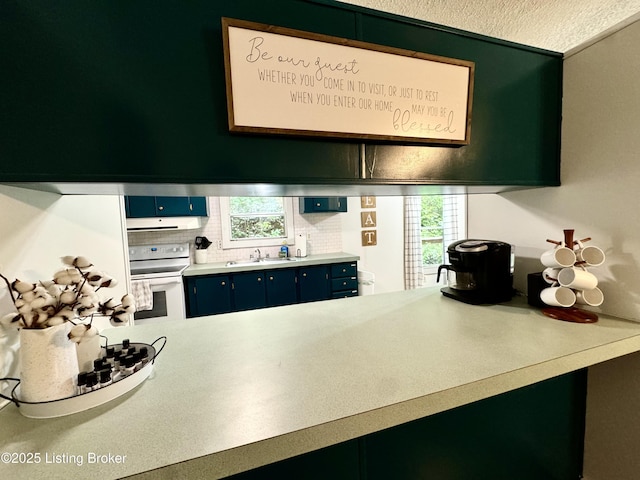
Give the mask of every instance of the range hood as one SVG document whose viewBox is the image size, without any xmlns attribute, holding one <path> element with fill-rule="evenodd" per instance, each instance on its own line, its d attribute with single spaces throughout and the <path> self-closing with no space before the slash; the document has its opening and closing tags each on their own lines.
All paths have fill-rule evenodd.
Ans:
<svg viewBox="0 0 640 480">
<path fill-rule="evenodd" d="M 190 229 L 194 229 L 201 228 L 201 217 L 188 217 L 161 217 L 139 218 L 126 218 L 126 225 L 127 231 L 133 232 L 138 231 L 166 231 Z"/>
</svg>

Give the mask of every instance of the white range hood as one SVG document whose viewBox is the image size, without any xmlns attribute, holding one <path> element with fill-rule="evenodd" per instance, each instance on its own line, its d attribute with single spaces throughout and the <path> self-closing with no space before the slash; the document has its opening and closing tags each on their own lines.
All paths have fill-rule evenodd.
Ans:
<svg viewBox="0 0 640 480">
<path fill-rule="evenodd" d="M 150 218 L 126 218 L 126 225 L 127 231 L 160 231 L 175 230 L 194 229 L 201 228 L 201 217 L 152 217 Z"/>
</svg>

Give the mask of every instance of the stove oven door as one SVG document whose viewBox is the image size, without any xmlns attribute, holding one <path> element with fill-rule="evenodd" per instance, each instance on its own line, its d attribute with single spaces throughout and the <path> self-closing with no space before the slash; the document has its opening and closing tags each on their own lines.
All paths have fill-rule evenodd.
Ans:
<svg viewBox="0 0 640 480">
<path fill-rule="evenodd" d="M 148 281 L 152 296 L 152 308 L 149 310 L 143 310 L 137 311 L 134 315 L 134 325 L 179 320 L 185 318 L 185 307 L 182 276 L 153 277 L 146 275 L 139 276 L 133 275 L 131 281 Z"/>
</svg>

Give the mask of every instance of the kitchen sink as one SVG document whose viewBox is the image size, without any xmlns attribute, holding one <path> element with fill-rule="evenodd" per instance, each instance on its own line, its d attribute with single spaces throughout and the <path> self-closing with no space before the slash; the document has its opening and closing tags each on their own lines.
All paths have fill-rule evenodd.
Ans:
<svg viewBox="0 0 640 480">
<path fill-rule="evenodd" d="M 264 264 L 277 264 L 281 263 L 294 262 L 298 259 L 295 258 L 287 257 L 285 258 L 264 258 L 247 260 L 235 261 L 230 261 L 226 263 L 226 267 L 237 267 L 257 265 Z"/>
</svg>

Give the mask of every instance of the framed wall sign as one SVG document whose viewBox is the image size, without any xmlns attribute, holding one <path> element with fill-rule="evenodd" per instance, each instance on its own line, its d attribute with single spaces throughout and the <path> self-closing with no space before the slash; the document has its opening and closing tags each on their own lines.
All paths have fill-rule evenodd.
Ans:
<svg viewBox="0 0 640 480">
<path fill-rule="evenodd" d="M 475 63 L 468 61 L 448 58 L 352 40 L 223 17 L 222 21 L 229 128 L 231 132 L 316 136 L 378 140 L 396 142 L 464 145 L 469 144 Z"/>
</svg>

